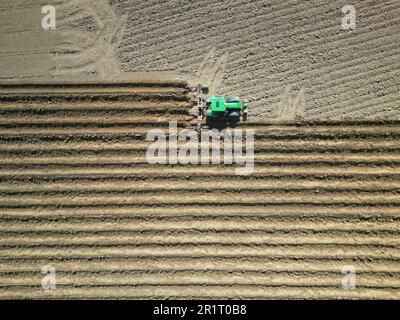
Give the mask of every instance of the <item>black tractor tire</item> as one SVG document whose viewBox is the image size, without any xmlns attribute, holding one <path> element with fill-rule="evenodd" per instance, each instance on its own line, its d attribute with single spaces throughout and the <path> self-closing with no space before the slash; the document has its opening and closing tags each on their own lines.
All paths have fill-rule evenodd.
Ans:
<svg viewBox="0 0 400 320">
<path fill-rule="evenodd" d="M 228 116 L 227 114 L 228 119 L 232 119 L 236 121 L 236 120 L 240 120 L 240 112 L 238 111 L 229 111 Z"/>
<path fill-rule="evenodd" d="M 235 103 L 240 102 L 240 98 L 239 97 L 231 96 L 227 98 L 226 101 L 228 103 Z"/>
</svg>

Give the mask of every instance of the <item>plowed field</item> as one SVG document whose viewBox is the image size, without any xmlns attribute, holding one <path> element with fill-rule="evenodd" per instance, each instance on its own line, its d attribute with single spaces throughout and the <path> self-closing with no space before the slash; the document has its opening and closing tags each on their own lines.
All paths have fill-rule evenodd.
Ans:
<svg viewBox="0 0 400 320">
<path fill-rule="evenodd" d="M 0 85 L 0 298 L 335 298 L 400 298 L 400 188 L 400 123 L 396 121 L 340 121 L 276 122 L 252 119 L 242 127 L 255 129 L 255 167 L 253 175 L 236 176 L 231 166 L 211 165 L 149 165 L 144 155 L 150 143 L 145 141 L 146 132 L 154 128 L 168 128 L 169 121 L 177 121 L 182 128 L 190 121 L 190 99 L 184 82 L 136 82 L 138 83 Z M 52 265 L 57 271 L 57 289 L 43 290 L 41 266 Z M 348 264 L 356 269 L 356 289 L 342 289 L 342 268 Z"/>
</svg>

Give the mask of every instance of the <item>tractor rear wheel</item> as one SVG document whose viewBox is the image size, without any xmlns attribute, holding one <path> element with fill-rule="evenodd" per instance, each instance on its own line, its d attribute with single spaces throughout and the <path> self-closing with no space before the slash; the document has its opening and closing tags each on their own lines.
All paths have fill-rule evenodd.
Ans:
<svg viewBox="0 0 400 320">
<path fill-rule="evenodd" d="M 226 100 L 227 103 L 235 103 L 240 102 L 240 98 L 239 97 L 231 96 L 232 97 L 228 97 Z"/>
</svg>

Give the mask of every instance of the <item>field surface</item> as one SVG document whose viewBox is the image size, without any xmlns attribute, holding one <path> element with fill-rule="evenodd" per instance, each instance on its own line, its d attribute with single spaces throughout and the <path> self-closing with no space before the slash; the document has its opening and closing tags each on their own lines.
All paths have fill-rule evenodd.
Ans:
<svg viewBox="0 0 400 320">
<path fill-rule="evenodd" d="M 236 176 L 232 166 L 204 165 L 149 165 L 144 155 L 150 143 L 144 140 L 149 129 L 167 129 L 169 120 L 177 121 L 181 128 L 191 121 L 189 96 L 184 82 L 174 81 L 96 83 L 0 86 L 0 298 L 286 298 L 371 298 L 387 299 L 400 298 L 400 216 L 400 129 L 398 120 L 276 122 L 252 118 L 243 128 L 255 128 L 255 170 L 250 176 Z M 49 265 L 57 269 L 57 290 L 43 290 L 41 267 Z M 342 268 L 349 265 L 356 269 L 356 290 L 342 289 Z"/>
<path fill-rule="evenodd" d="M 56 11 L 56 30 L 42 29 L 42 6 L 49 4 L 47 0 L 7 0 L 0 4 L 0 298 L 331 298 L 400 299 L 400 22 L 400 0 L 365 0 L 352 3 L 346 0 L 219 0 L 53 0 Z M 145 138 L 150 129 L 168 130 L 169 121 L 176 121 L 181 129 L 193 121 L 191 98 L 186 89 L 187 84 L 208 83 L 212 94 L 237 95 L 250 100 L 249 122 L 239 128 L 255 130 L 255 169 L 250 176 L 237 176 L 233 165 L 150 165 L 144 156 L 150 144 Z M 42 266 L 53 266 L 57 273 L 57 290 L 42 290 Z M 356 11 L 356 30 L 342 30 L 342 6 L 354 4 Z M 350 266 L 356 270 L 356 290 L 342 289 L 343 269 Z"/>
</svg>

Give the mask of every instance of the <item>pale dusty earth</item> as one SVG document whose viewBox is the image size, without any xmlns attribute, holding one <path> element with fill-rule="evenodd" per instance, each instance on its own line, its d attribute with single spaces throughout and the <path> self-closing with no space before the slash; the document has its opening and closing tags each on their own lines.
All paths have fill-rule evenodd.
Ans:
<svg viewBox="0 0 400 320">
<path fill-rule="evenodd" d="M 43 31 L 41 7 L 49 1 L 0 0 L 0 298 L 167 298 L 400 299 L 400 156 L 399 1 L 354 1 L 357 12 L 356 31 L 341 30 L 342 7 L 353 1 L 287 1 L 201 0 L 51 1 L 57 11 L 57 29 Z M 153 128 L 167 129 L 169 121 L 176 120 L 181 128 L 191 121 L 191 106 L 185 83 L 209 83 L 212 93 L 244 96 L 250 99 L 251 117 L 241 128 L 255 129 L 255 172 L 247 177 L 234 175 L 230 166 L 160 166 L 146 162 L 146 133 Z M 42 290 L 43 266 L 54 266 L 57 271 L 57 290 Z M 353 280 L 356 284 L 356 289 L 342 289 Z M 354 267 L 356 278 L 345 278 Z M 57 81 L 72 85 L 54 85 Z"/>
</svg>

